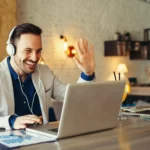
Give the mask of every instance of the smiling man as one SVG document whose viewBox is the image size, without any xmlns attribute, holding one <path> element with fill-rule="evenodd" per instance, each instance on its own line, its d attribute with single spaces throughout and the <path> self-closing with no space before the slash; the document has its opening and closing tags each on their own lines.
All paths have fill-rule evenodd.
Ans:
<svg viewBox="0 0 150 150">
<path fill-rule="evenodd" d="M 24 23 L 13 28 L 9 36 L 7 43 L 7 52 L 10 56 L 4 59 L 0 64 L 0 127 L 3 127 L 7 129 L 21 129 L 25 128 L 29 124 L 39 123 L 40 124 L 48 122 L 48 110 L 50 105 L 51 97 L 59 101 L 63 101 L 66 88 L 66 85 L 61 82 L 53 73 L 47 65 L 41 65 L 37 63 L 40 59 L 42 50 L 42 45 L 41 38 L 42 30 L 38 27 L 32 24 L 28 23 Z M 94 71 L 95 67 L 95 63 L 93 50 L 93 46 L 88 46 L 88 41 L 81 39 L 77 41 L 77 51 L 80 58 L 74 57 L 75 62 L 82 72 L 80 78 L 79 76 L 78 82 L 88 82 L 93 81 L 95 77 Z"/>
<path fill-rule="evenodd" d="M 14 43 L 15 43 L 16 47 L 18 50 L 16 55 L 10 61 L 11 66 L 13 66 L 13 69 L 21 76 L 21 80 L 24 81 L 26 79 L 27 75 L 33 73 L 35 70 L 35 68 L 41 56 L 42 46 L 41 40 L 41 36 L 32 34 L 25 33 L 27 34 L 22 34 L 20 37 L 20 39 L 16 39 Z"/>
</svg>

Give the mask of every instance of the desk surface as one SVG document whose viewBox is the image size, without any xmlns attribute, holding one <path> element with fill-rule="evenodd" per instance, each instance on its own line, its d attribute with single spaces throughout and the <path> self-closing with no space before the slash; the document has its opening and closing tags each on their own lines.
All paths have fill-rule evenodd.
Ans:
<svg viewBox="0 0 150 150">
<path fill-rule="evenodd" d="M 75 137 L 60 140 L 56 142 L 49 143 L 45 143 L 34 145 L 27 146 L 19 148 L 19 150 L 51 150 L 93 150 L 109 150 L 107 149 L 116 150 L 134 150 L 149 149 L 150 147 L 150 121 L 147 121 L 136 118 L 128 118 L 130 119 L 118 121 L 118 123 L 117 128 L 105 131 L 93 133 Z"/>
</svg>

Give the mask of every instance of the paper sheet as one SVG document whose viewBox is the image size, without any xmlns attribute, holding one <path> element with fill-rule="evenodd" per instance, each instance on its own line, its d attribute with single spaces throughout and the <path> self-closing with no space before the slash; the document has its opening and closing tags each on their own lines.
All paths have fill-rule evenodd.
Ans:
<svg viewBox="0 0 150 150">
<path fill-rule="evenodd" d="M 37 134 L 34 134 L 34 133 L 23 130 L 14 130 L 10 131 L 0 131 L 0 143 L 10 148 L 19 147 L 21 146 L 34 144 L 39 143 L 53 141 L 57 140 L 53 138 L 52 138 Z"/>
</svg>

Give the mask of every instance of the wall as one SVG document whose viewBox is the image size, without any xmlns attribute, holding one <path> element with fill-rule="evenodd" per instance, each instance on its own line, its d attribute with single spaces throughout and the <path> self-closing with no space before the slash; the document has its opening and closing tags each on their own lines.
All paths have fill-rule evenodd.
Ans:
<svg viewBox="0 0 150 150">
<path fill-rule="evenodd" d="M 6 52 L 6 42 L 8 38 L 9 31 L 10 31 L 12 27 L 16 25 L 16 0 L 0 0 L 0 61 L 7 55 Z"/>
<path fill-rule="evenodd" d="M 72 59 L 66 57 L 62 50 L 63 48 L 62 46 L 63 42 L 59 38 L 60 34 L 63 34 L 67 37 L 70 44 L 75 44 L 75 41 L 80 37 L 84 37 L 94 44 L 95 49 L 96 69 L 97 81 L 113 80 L 113 76 L 112 71 L 114 71 L 119 63 L 126 63 L 129 70 L 128 76 L 133 76 L 138 77 L 139 82 L 149 82 L 150 78 L 146 71 L 150 66 L 149 61 L 141 60 L 132 61 L 127 57 L 104 57 L 104 44 L 103 46 L 105 40 L 112 40 L 116 31 L 124 32 L 127 31 L 131 32 L 132 39 L 137 40 L 143 40 L 143 30 L 150 27 L 150 4 L 137 0 L 71 0 L 17 0 L 17 20 L 18 24 L 22 23 L 27 22 L 33 23 L 39 26 L 43 29 L 43 48 L 44 50 L 43 55 L 44 59 L 49 66 L 53 69 L 54 73 L 60 77 L 60 79 L 67 83 L 68 82 L 75 82 L 80 74 L 80 71 Z"/>
</svg>

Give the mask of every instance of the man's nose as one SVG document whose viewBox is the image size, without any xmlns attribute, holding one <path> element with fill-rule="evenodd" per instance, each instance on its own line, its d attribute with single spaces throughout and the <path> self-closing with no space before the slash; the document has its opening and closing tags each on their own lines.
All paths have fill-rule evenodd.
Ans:
<svg viewBox="0 0 150 150">
<path fill-rule="evenodd" d="M 32 61 L 37 61 L 38 59 L 38 54 L 37 56 L 36 52 L 32 52 L 31 57 Z"/>
</svg>

